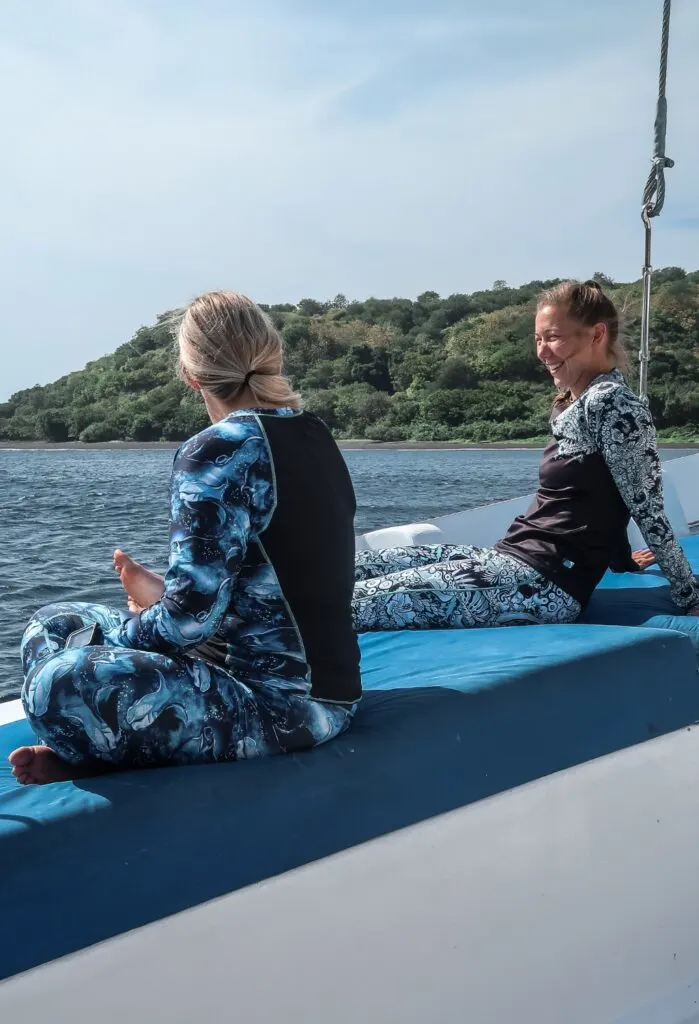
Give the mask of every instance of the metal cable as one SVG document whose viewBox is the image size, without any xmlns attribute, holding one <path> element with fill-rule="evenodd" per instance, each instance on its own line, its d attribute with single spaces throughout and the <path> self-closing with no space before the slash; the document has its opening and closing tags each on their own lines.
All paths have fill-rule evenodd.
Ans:
<svg viewBox="0 0 699 1024">
<path fill-rule="evenodd" d="M 649 218 L 658 216 L 662 209 L 665 197 L 665 169 L 674 166 L 674 161 L 665 155 L 667 116 L 666 84 L 669 41 L 669 30 L 671 7 L 671 0 L 664 0 L 659 79 L 659 88 L 654 129 L 654 146 L 652 166 L 643 194 L 643 208 Z"/>
<path fill-rule="evenodd" d="M 658 97 L 654 130 L 654 145 L 652 167 L 643 193 L 642 218 L 645 230 L 644 249 L 644 264 L 642 270 L 642 294 L 641 341 L 639 353 L 640 373 L 639 388 L 641 396 L 645 397 L 647 393 L 649 346 L 650 295 L 652 274 L 651 255 L 651 218 L 658 216 L 663 208 L 665 197 L 665 169 L 674 167 L 674 161 L 665 155 L 667 120 L 667 101 L 665 97 L 667 73 L 671 0 L 664 0 L 663 10 Z"/>
</svg>

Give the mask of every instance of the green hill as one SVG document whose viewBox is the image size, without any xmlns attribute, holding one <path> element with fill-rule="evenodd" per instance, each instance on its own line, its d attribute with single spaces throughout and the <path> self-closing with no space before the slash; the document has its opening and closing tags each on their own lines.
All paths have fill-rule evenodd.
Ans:
<svg viewBox="0 0 699 1024">
<path fill-rule="evenodd" d="M 505 441 L 545 435 L 553 394 L 551 382 L 536 360 L 532 336 L 534 301 L 541 288 L 555 282 L 535 281 L 515 289 L 497 281 L 491 290 L 442 298 L 434 292 L 425 292 L 415 300 L 395 298 L 348 302 L 341 294 L 328 304 L 305 298 L 296 305 L 266 306 L 285 338 L 287 371 L 303 393 L 306 407 L 319 413 L 338 437 L 390 441 Z M 51 384 L 18 392 L 0 406 L 0 439 L 53 441 L 176 440 L 189 436 L 208 423 L 199 397 L 187 392 L 175 378 L 173 345 L 165 313 L 154 326 L 144 327 L 116 351 Z M 699 439 L 699 272 L 688 274 L 680 268 L 665 268 L 654 274 L 650 400 L 657 426 L 666 438 Z M 596 274 L 625 312 L 631 358 L 631 380 L 635 381 L 641 289 L 640 283 L 618 284 Z"/>
</svg>

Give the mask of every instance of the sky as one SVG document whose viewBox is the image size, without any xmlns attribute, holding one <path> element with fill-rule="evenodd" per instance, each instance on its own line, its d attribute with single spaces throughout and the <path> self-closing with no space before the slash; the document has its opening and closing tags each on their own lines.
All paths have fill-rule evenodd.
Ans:
<svg viewBox="0 0 699 1024">
<path fill-rule="evenodd" d="M 30 4 L 3 4 L 0 16 L 0 122 L 4 134 L 0 170 L 0 285 L 4 312 L 0 338 L 0 402 L 20 388 L 50 381 L 115 348 L 163 311 L 184 305 L 202 291 L 221 287 L 241 290 L 261 302 L 295 302 L 302 298 L 414 296 L 428 289 L 447 294 L 553 276 L 588 276 L 599 269 L 619 280 L 637 279 L 642 261 L 641 197 L 652 152 L 662 0 L 528 0 L 245 0 L 35 0 Z M 699 269 L 699 136 L 697 124 L 699 5 L 695 0 L 674 0 L 668 84 L 668 153 L 677 163 L 667 174 L 666 210 L 654 224 L 654 264 Z"/>
</svg>

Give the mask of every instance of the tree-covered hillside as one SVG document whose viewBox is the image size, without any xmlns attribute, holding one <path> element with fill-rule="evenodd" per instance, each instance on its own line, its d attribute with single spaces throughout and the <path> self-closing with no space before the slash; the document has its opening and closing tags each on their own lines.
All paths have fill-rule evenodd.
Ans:
<svg viewBox="0 0 699 1024">
<path fill-rule="evenodd" d="M 285 339 L 287 371 L 304 396 L 306 406 L 320 414 L 338 437 L 396 441 L 497 441 L 529 438 L 545 434 L 553 395 L 551 380 L 536 360 L 533 341 L 533 312 L 537 292 L 554 282 L 535 281 L 516 289 L 499 280 L 490 290 L 441 298 L 436 292 L 425 292 L 414 301 L 399 298 L 350 301 L 340 294 L 330 304 L 304 298 L 298 304 L 267 307 Z M 154 326 L 141 328 L 128 344 L 51 384 L 18 392 L 0 406 L 0 439 L 65 441 L 176 440 L 190 436 L 208 422 L 199 397 L 190 393 L 175 379 L 173 343 L 165 313 Z M 677 267 L 656 272 L 653 283 L 651 401 L 656 423 L 664 434 L 687 440 L 699 436 L 699 271 L 689 274 Z M 632 380 L 635 384 L 641 290 L 640 283 L 618 284 L 596 274 L 626 314 Z"/>
</svg>

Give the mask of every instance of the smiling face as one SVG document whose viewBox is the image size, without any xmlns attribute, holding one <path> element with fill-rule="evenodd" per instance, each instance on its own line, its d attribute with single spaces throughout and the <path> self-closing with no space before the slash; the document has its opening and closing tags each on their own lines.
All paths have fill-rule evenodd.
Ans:
<svg viewBox="0 0 699 1024">
<path fill-rule="evenodd" d="M 569 390 L 575 399 L 596 376 L 611 369 L 612 365 L 607 338 L 607 327 L 605 322 L 587 326 L 575 320 L 564 306 L 546 305 L 537 310 L 535 326 L 535 338 L 538 358 L 547 368 L 559 390 Z"/>
</svg>

